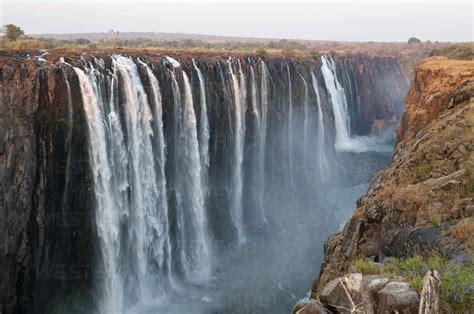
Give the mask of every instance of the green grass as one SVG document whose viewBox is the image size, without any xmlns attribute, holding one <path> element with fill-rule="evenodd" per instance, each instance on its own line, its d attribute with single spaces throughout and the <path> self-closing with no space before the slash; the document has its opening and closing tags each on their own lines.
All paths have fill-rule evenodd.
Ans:
<svg viewBox="0 0 474 314">
<path fill-rule="evenodd" d="M 377 263 L 360 259 L 356 260 L 352 265 L 352 269 L 363 274 L 381 274 L 387 277 L 402 276 L 408 281 L 412 288 L 421 293 L 423 285 L 423 278 L 428 270 L 433 269 L 440 271 L 442 286 L 442 299 L 444 304 L 456 313 L 465 311 L 470 309 L 474 301 L 474 270 L 473 266 L 474 260 L 468 257 L 466 261 L 458 262 L 449 262 L 438 256 L 425 257 L 419 256 L 404 259 L 392 258 L 384 263 Z"/>
</svg>

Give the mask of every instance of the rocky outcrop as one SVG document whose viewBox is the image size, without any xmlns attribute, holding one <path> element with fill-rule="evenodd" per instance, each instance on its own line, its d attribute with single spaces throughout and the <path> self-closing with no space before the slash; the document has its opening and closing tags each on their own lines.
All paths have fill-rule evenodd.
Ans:
<svg viewBox="0 0 474 314">
<path fill-rule="evenodd" d="M 311 301 L 305 305 L 297 305 L 292 313 L 300 313 L 303 309 L 308 308 L 308 313 L 365 313 L 369 314 L 380 313 L 392 313 L 396 312 L 401 313 L 414 314 L 418 313 L 419 299 L 418 293 L 411 288 L 410 285 L 401 278 L 388 278 L 378 275 L 364 275 L 360 273 L 354 273 L 334 279 L 326 284 L 318 296 L 319 301 Z"/>
<path fill-rule="evenodd" d="M 328 286 L 349 271 L 352 262 L 357 258 L 381 262 L 388 256 L 403 257 L 436 254 L 449 258 L 472 249 L 467 240 L 449 231 L 458 224 L 472 216 L 471 205 L 474 192 L 474 62 L 432 59 L 417 67 L 414 81 L 405 99 L 407 106 L 397 130 L 397 143 L 390 166 L 376 175 L 366 194 L 358 200 L 356 209 L 342 231 L 329 238 L 324 245 L 325 259 L 313 289 L 313 298 L 324 296 Z M 405 283 L 388 283 L 377 293 L 380 307 L 389 307 L 393 304 L 407 303 L 407 307 L 399 311 L 417 312 L 411 307 L 417 297 L 411 293 Z"/>
</svg>

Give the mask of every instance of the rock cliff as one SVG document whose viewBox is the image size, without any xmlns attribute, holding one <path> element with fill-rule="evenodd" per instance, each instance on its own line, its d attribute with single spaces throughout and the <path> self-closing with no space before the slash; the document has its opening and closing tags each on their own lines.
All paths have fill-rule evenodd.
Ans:
<svg viewBox="0 0 474 314">
<path fill-rule="evenodd" d="M 474 223 L 472 218 L 474 208 L 474 61 L 456 61 L 440 58 L 428 60 L 416 68 L 414 80 L 405 99 L 406 107 L 397 129 L 397 141 L 390 165 L 375 176 L 366 194 L 358 200 L 356 209 L 342 230 L 328 239 L 324 245 L 325 259 L 320 270 L 320 275 L 313 287 L 312 297 L 317 298 L 324 294 L 323 289 L 335 279 L 349 272 L 357 259 L 378 263 L 382 263 L 392 258 L 406 258 L 416 256 L 439 256 L 448 260 L 473 253 Z"/>
</svg>

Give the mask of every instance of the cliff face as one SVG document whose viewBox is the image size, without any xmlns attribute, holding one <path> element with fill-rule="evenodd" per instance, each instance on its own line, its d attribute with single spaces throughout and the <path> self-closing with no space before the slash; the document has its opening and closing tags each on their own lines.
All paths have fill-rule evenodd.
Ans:
<svg viewBox="0 0 474 314">
<path fill-rule="evenodd" d="M 83 208 L 90 208 L 91 200 L 86 138 L 83 129 L 83 112 L 81 107 L 73 108 L 75 118 L 74 125 L 68 125 L 67 95 L 63 74 L 59 68 L 42 67 L 32 60 L 1 57 L 0 85 L 2 92 L 0 107 L 0 160 L 1 192 L 0 238 L 2 279 L 0 289 L 2 312 L 21 312 L 35 308 L 42 311 L 48 300 L 60 290 L 81 289 L 90 279 L 87 268 L 91 263 L 93 249 L 90 239 L 94 231 L 90 216 L 84 213 Z M 68 136 L 68 127 L 74 128 L 72 135 Z M 76 86 L 73 97 L 80 97 Z"/>
<path fill-rule="evenodd" d="M 94 57 L 66 52 L 53 52 L 40 58 L 22 56 L 18 53 L 3 53 L 0 57 L 0 86 L 2 91 L 0 109 L 0 181 L 2 190 L 0 202 L 0 312 L 6 313 L 46 312 L 54 299 L 75 295 L 89 303 L 94 302 L 91 292 L 99 254 L 98 239 L 94 218 L 94 197 L 91 168 L 88 151 L 89 143 L 79 80 L 71 66 L 59 62 L 59 56 L 64 56 L 68 63 L 82 68 L 86 62 L 97 62 Z M 366 134 L 383 129 L 395 121 L 401 110 L 400 101 L 406 87 L 406 82 L 395 59 L 373 58 L 365 56 L 348 57 L 334 57 L 344 87 L 350 95 L 351 127 L 355 134 Z M 211 131 L 209 150 L 211 164 L 215 165 L 209 176 L 212 185 L 209 204 L 213 214 L 210 218 L 212 233 L 224 243 L 232 241 L 232 228 L 230 219 L 223 210 L 228 201 L 228 193 L 224 188 L 226 178 L 231 177 L 231 155 L 226 149 L 233 144 L 229 139 L 233 131 L 232 109 L 222 105 L 233 96 L 225 92 L 230 88 L 227 57 L 219 56 L 197 56 L 195 60 L 206 76 Z M 279 58 L 265 58 L 271 81 L 269 96 L 269 117 L 268 134 L 277 144 L 282 137 L 282 124 L 288 112 L 289 83 L 286 78 L 290 77 L 296 115 L 301 114 L 305 92 L 305 84 L 311 85 L 311 71 L 315 72 L 321 95 L 321 106 L 328 123 L 325 142 L 332 143 L 334 136 L 333 116 L 320 72 L 321 60 L 287 60 Z M 153 67 L 162 86 L 164 128 L 167 140 L 172 139 L 173 106 L 170 71 L 160 55 L 130 53 L 134 59 L 141 58 Z M 199 90 L 199 82 L 193 70 L 192 58 L 188 55 L 175 55 L 191 78 L 192 89 Z M 286 150 L 290 143 L 280 145 L 267 145 L 266 150 L 272 165 L 278 165 L 277 156 L 285 156 L 281 151 Z M 245 72 L 261 61 L 257 57 L 239 56 Z M 95 56 L 104 59 L 103 74 L 111 70 L 110 53 L 99 53 Z M 252 134 L 247 130 L 245 152 L 252 151 Z M 244 193 L 252 193 L 252 181 L 244 176 Z M 252 112 L 247 109 L 248 130 L 252 130 Z M 275 166 L 273 173 L 275 178 L 286 170 Z M 246 208 L 253 208 L 255 200 L 247 196 Z M 169 144 L 168 158 L 173 161 L 173 147 Z M 143 67 L 140 71 L 142 81 L 148 82 Z M 309 93 L 309 102 L 315 104 L 315 94 Z M 194 93 L 194 103 L 199 104 L 198 94 Z M 145 93 L 150 94 L 150 86 L 145 84 Z M 200 111 L 199 105 L 195 105 L 197 115 Z M 246 96 L 250 102 L 250 88 Z M 249 174 L 253 169 L 243 169 Z"/>
<path fill-rule="evenodd" d="M 350 58 L 343 58 L 337 59 L 338 69 L 345 69 L 345 71 L 340 70 L 338 76 L 342 81 L 342 83 L 347 93 L 352 120 L 351 129 L 352 134 L 361 135 L 377 133 L 382 131 L 391 125 L 395 125 L 400 119 L 403 109 L 399 104 L 403 102 L 403 94 L 408 88 L 406 80 L 401 79 L 404 75 L 398 63 L 395 59 L 391 59 L 376 57 L 369 59 L 361 54 Z"/>
<path fill-rule="evenodd" d="M 474 158 L 474 61 L 455 61 L 443 59 L 432 59 L 417 67 L 414 80 L 405 99 L 407 106 L 397 130 L 397 141 L 395 151 L 390 165 L 375 176 L 366 194 L 357 201 L 357 208 L 342 230 L 328 239 L 325 244 L 325 260 L 321 268 L 320 276 L 312 291 L 315 298 L 327 282 L 348 272 L 352 263 L 358 258 L 381 262 L 387 257 L 410 257 L 416 255 L 428 256 L 436 253 L 449 259 L 457 254 L 472 250 L 472 224 L 469 219 L 474 213 L 474 178 L 473 174 Z M 462 236 L 457 232 L 453 232 L 459 225 L 470 224 Z"/>
</svg>

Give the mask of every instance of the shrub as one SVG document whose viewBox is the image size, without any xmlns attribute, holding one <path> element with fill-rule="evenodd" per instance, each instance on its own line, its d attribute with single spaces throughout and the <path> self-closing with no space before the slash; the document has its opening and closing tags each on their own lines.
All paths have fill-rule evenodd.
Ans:
<svg viewBox="0 0 474 314">
<path fill-rule="evenodd" d="M 381 268 L 380 265 L 375 263 L 371 261 L 365 261 L 362 259 L 358 259 L 353 263 L 352 268 L 357 272 L 359 272 L 363 274 L 377 274 L 381 272 Z"/>
<path fill-rule="evenodd" d="M 465 313 L 470 310 L 474 300 L 474 270 L 466 264 L 457 264 L 451 263 L 442 276 L 443 299 L 447 302 L 455 313 Z"/>
<path fill-rule="evenodd" d="M 311 50 L 309 53 L 311 57 L 317 59 L 315 58 L 319 58 L 320 54 L 317 50 Z"/>
<path fill-rule="evenodd" d="M 468 218 L 463 220 L 462 220 L 455 225 L 449 232 L 448 234 L 450 235 L 465 245 L 470 249 L 474 249 L 474 220 Z"/>
<path fill-rule="evenodd" d="M 261 48 L 256 48 L 254 51 L 254 53 L 258 56 L 267 56 L 268 54 L 268 53 L 265 49 Z"/>
</svg>

